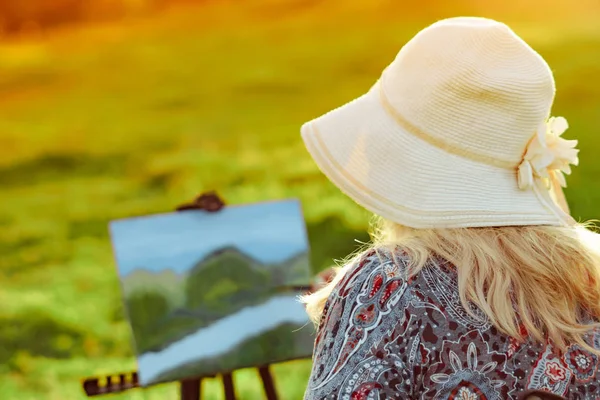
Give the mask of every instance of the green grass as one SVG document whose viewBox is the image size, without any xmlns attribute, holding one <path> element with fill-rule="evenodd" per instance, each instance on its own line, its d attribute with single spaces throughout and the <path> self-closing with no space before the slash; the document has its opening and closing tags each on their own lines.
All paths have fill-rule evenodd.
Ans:
<svg viewBox="0 0 600 400">
<path fill-rule="evenodd" d="M 130 332 L 124 320 L 119 289 L 106 226 L 109 219 L 167 211 L 204 190 L 217 189 L 230 204 L 293 197 L 302 199 L 309 229 L 314 267 L 317 271 L 355 248 L 354 238 L 364 240 L 368 214 L 344 197 L 320 174 L 303 147 L 298 132 L 300 124 L 366 91 L 405 41 L 436 18 L 471 13 L 503 18 L 536 47 L 554 68 L 558 88 L 555 115 L 564 115 L 571 123 L 567 136 L 580 138 L 581 164 L 570 178 L 567 192 L 574 215 L 583 219 L 597 218 L 600 198 L 598 129 L 600 32 L 594 23 L 599 10 L 566 9 L 566 2 L 547 5 L 528 21 L 522 12 L 474 9 L 468 5 L 412 9 L 387 1 L 292 2 L 253 0 L 172 11 L 143 20 L 60 31 L 41 41 L 14 41 L 0 44 L 0 376 L 1 399 L 82 399 L 79 379 L 88 375 L 134 370 Z M 275 367 L 276 380 L 283 399 L 300 399 L 309 373 L 310 362 L 294 362 Z M 237 372 L 240 399 L 260 399 L 260 384 L 253 370 Z M 176 399 L 175 383 L 143 391 L 132 391 L 112 399 Z M 222 399 L 218 381 L 206 383 L 206 399 Z"/>
</svg>

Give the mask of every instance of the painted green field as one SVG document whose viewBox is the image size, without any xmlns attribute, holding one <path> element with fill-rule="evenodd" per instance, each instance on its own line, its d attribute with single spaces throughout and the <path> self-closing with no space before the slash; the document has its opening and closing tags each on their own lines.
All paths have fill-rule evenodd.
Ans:
<svg viewBox="0 0 600 400">
<path fill-rule="evenodd" d="M 530 7 L 526 14 L 476 8 L 406 9 L 392 1 L 251 1 L 173 10 L 147 19 L 55 32 L 46 39 L 0 42 L 0 399 L 81 399 L 80 378 L 90 375 L 131 370 L 135 365 L 106 227 L 110 219 L 170 210 L 204 190 L 217 189 L 230 204 L 294 197 L 302 199 L 313 249 L 312 258 L 315 272 L 355 248 L 354 239 L 367 240 L 364 230 L 369 216 L 327 183 L 305 151 L 298 132 L 301 123 L 353 98 L 367 90 L 405 41 L 434 19 L 463 13 L 503 18 L 538 49 L 554 68 L 558 88 L 555 115 L 563 115 L 571 122 L 567 136 L 580 138 L 581 164 L 570 178 L 567 192 L 574 215 L 583 219 L 600 217 L 600 165 L 596 158 L 600 151 L 600 28 L 595 26 L 599 10 L 571 9 L 568 14 L 559 9 Z M 283 399 L 300 399 L 311 367 L 308 361 L 277 366 L 274 373 Z M 177 386 L 172 384 L 110 397 L 114 399 L 176 399 Z M 235 375 L 240 399 L 259 399 L 261 391 L 255 371 L 242 371 Z M 206 400 L 222 399 L 218 380 L 206 383 Z"/>
</svg>

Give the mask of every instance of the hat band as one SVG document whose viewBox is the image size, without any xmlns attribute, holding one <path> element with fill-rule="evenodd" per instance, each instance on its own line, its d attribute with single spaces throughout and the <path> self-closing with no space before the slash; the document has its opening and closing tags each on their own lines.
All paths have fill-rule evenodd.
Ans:
<svg viewBox="0 0 600 400">
<path fill-rule="evenodd" d="M 323 139 L 323 135 L 315 123 L 310 123 L 309 128 L 312 134 L 306 144 L 312 155 L 331 165 L 331 170 L 330 174 L 335 177 L 332 181 L 337 182 L 337 185 L 342 187 L 355 198 L 360 198 L 369 197 L 393 209 L 421 216 L 428 216 L 435 215 L 441 218 L 449 220 L 456 216 L 457 212 L 453 211 L 421 211 L 392 201 L 385 196 L 378 193 L 368 187 L 351 174 L 346 168 L 339 163 L 334 155 L 330 153 L 328 146 Z M 470 211 L 461 211 L 460 215 L 478 217 L 484 213 L 488 215 L 502 215 L 506 212 L 485 210 L 472 210 Z M 516 215 L 534 215 L 529 211 L 512 211 L 511 214 Z M 545 214 L 535 214 L 535 216 L 545 216 Z"/>
<path fill-rule="evenodd" d="M 501 160 L 474 152 L 455 145 L 437 137 L 430 135 L 408 121 L 394 109 L 384 92 L 383 86 L 380 81 L 377 83 L 380 100 L 385 110 L 404 130 L 426 142 L 433 146 L 443 150 L 451 154 L 466 158 L 476 162 L 505 169 L 516 170 L 517 164 L 509 161 Z"/>
<path fill-rule="evenodd" d="M 492 166 L 516 171 L 517 167 L 514 163 L 507 161 L 498 159 L 473 152 L 455 145 L 437 137 L 432 136 L 408 121 L 398 112 L 392 106 L 385 94 L 381 81 L 378 81 L 376 85 L 381 103 L 385 111 L 407 132 L 417 137 L 431 145 L 451 154 L 477 162 Z M 544 192 L 537 183 L 533 185 L 533 190 L 541 203 L 559 219 L 563 225 L 573 225 L 576 221 L 569 215 L 568 210 L 563 204 L 558 204 L 551 199 L 546 198 Z M 560 187 L 552 189 L 559 191 Z"/>
</svg>

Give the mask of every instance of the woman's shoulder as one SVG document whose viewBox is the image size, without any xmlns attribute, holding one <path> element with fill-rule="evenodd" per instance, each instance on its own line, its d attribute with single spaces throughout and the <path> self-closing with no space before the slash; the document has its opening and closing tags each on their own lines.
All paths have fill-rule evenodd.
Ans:
<svg viewBox="0 0 600 400">
<path fill-rule="evenodd" d="M 472 335 L 487 331 L 489 323 L 483 314 L 479 319 L 475 310 L 468 312 L 462 307 L 458 293 L 455 269 L 449 264 L 432 257 L 424 261 L 414 260 L 400 249 L 374 248 L 359 255 L 349 267 L 328 298 L 316 338 L 313 371 L 305 399 L 322 399 L 332 393 L 358 393 L 376 389 L 388 398 L 413 398 L 424 387 L 418 387 L 411 383 L 424 378 L 423 372 L 434 366 L 442 375 L 447 373 L 443 367 L 448 365 L 465 343 L 471 343 L 477 338 Z M 377 373 L 377 378 L 364 375 L 366 371 Z M 436 386 L 436 382 L 427 382 L 432 388 Z"/>
<path fill-rule="evenodd" d="M 420 299 L 414 298 L 413 280 L 409 278 L 408 269 L 411 263 L 408 255 L 400 250 L 378 247 L 361 253 L 348 266 L 343 277 L 335 286 L 326 303 L 315 342 L 315 352 L 313 360 L 313 369 L 306 399 L 321 399 L 332 393 L 355 393 L 362 384 L 368 385 L 369 381 L 360 382 L 352 378 L 365 372 L 392 363 L 392 367 L 386 374 L 404 374 L 406 379 L 410 379 L 411 369 L 393 366 L 393 361 L 382 355 L 387 353 L 393 358 L 392 346 L 404 349 L 424 347 L 417 342 L 418 331 L 412 304 Z M 408 395 L 410 387 L 399 389 L 383 375 L 382 382 L 377 383 L 387 393 Z M 411 360 L 420 364 L 423 352 L 416 352 Z M 403 336 L 406 341 L 401 347 L 395 340 Z"/>
<path fill-rule="evenodd" d="M 366 299 L 364 291 L 368 291 L 367 298 L 371 299 L 379 294 L 388 297 L 392 291 L 397 291 L 402 288 L 419 287 L 421 291 L 456 289 L 456 269 L 448 262 L 433 255 L 424 260 L 414 260 L 409 253 L 398 247 L 385 247 L 381 246 L 371 248 L 359 254 L 345 268 L 343 277 L 333 289 L 332 298 L 346 298 L 352 295 Z M 442 282 L 449 287 L 443 288 Z"/>
<path fill-rule="evenodd" d="M 409 281 L 408 270 L 410 263 L 410 258 L 406 253 L 398 249 L 393 249 L 385 247 L 376 247 L 365 251 L 356 256 L 348 266 L 343 277 L 335 288 L 334 293 L 344 296 L 347 296 L 351 288 L 356 288 L 359 283 L 363 283 L 370 280 L 375 284 L 375 288 L 384 281 L 395 280 Z"/>
</svg>

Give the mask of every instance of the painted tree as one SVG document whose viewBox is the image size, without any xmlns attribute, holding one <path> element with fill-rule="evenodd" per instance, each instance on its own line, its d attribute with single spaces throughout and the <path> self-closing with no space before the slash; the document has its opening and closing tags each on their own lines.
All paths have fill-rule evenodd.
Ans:
<svg viewBox="0 0 600 400">
<path fill-rule="evenodd" d="M 149 333 L 160 319 L 165 317 L 169 313 L 170 309 L 169 303 L 166 297 L 162 295 L 159 291 L 150 289 L 139 289 L 131 293 L 126 300 L 128 314 L 134 331 L 141 333 Z"/>
</svg>

